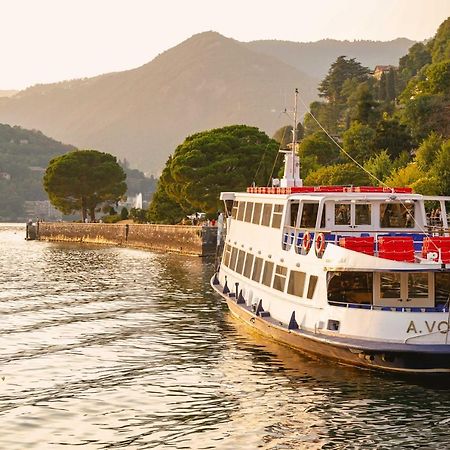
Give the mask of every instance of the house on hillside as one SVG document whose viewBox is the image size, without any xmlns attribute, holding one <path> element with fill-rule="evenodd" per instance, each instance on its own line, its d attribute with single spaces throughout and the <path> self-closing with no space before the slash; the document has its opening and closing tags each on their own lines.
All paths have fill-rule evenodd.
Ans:
<svg viewBox="0 0 450 450">
<path fill-rule="evenodd" d="M 392 70 L 395 70 L 396 68 L 395 66 L 389 65 L 377 65 L 374 70 L 372 74 L 372 75 L 375 79 L 380 80 L 384 72 L 386 74 Z"/>
</svg>

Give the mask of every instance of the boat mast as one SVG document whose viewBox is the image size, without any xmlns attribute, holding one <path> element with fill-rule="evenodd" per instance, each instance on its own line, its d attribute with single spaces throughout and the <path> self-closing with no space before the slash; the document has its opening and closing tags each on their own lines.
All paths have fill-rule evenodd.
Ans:
<svg viewBox="0 0 450 450">
<path fill-rule="evenodd" d="M 299 158 L 296 153 L 297 147 L 297 110 L 298 90 L 296 87 L 295 91 L 294 104 L 294 114 L 293 121 L 292 138 L 291 149 L 282 151 L 285 155 L 285 163 L 284 174 L 280 181 L 280 187 L 294 187 L 303 185 L 302 181 L 300 177 L 300 163 Z"/>
</svg>

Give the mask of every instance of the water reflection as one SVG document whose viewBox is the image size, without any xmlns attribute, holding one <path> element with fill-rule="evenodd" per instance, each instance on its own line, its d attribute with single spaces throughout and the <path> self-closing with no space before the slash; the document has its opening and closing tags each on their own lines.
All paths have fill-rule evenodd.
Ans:
<svg viewBox="0 0 450 450">
<path fill-rule="evenodd" d="M 211 261 L 121 248 L 54 244 L 24 241 L 24 228 L 0 227 L 0 322 L 0 418 L 2 425 L 0 447 L 9 449 L 65 447 L 102 448 L 282 449 L 403 448 L 445 448 L 449 439 L 447 412 L 450 406 L 450 390 L 436 390 L 436 382 L 427 383 L 343 367 L 307 358 L 250 332 L 230 316 L 224 304 L 210 292 L 209 279 L 213 269 Z"/>
</svg>

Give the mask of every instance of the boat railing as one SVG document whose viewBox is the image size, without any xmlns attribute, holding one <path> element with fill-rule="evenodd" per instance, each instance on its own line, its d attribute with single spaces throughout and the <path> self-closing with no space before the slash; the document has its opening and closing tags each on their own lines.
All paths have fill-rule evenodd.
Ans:
<svg viewBox="0 0 450 450">
<path fill-rule="evenodd" d="M 446 263 L 450 261 L 450 237 L 434 232 L 428 234 L 414 231 L 396 231 L 364 232 L 352 230 L 319 230 L 291 227 L 284 227 L 282 245 L 283 250 L 288 251 L 294 246 L 296 253 L 304 255 L 308 253 L 313 245 L 315 237 L 320 233 L 324 236 L 325 245 L 332 244 L 363 253 L 384 258 L 411 262 L 420 261 L 427 258 L 425 253 L 434 251 L 438 253 L 438 258 Z M 441 253 L 440 245 L 444 246 Z M 430 241 L 434 241 L 430 246 Z"/>
</svg>

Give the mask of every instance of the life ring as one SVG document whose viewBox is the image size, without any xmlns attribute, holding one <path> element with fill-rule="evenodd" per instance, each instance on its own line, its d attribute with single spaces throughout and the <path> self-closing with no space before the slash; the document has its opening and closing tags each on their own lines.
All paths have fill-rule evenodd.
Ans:
<svg viewBox="0 0 450 450">
<path fill-rule="evenodd" d="M 306 254 L 307 253 L 308 253 L 310 249 L 311 245 L 311 234 L 307 231 L 306 231 L 303 236 L 302 241 L 302 248 Z"/>
<path fill-rule="evenodd" d="M 315 248 L 316 254 L 318 257 L 322 257 L 325 247 L 326 243 L 324 234 L 322 233 L 318 233 L 315 240 Z"/>
</svg>

